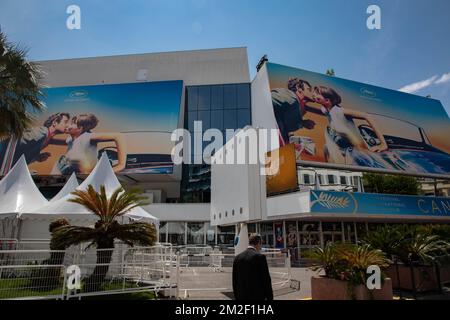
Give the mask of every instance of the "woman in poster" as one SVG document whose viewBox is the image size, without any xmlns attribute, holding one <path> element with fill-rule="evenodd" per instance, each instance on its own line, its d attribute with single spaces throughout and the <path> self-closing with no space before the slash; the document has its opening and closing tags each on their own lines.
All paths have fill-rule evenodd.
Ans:
<svg viewBox="0 0 450 320">
<path fill-rule="evenodd" d="M 69 174 L 73 172 L 80 174 L 89 174 L 96 165 L 98 158 L 98 152 L 97 145 L 102 142 L 108 142 L 113 141 L 116 146 L 118 158 L 118 163 L 112 167 L 115 173 L 119 172 L 125 168 L 126 164 L 126 153 L 124 140 L 121 133 L 99 133 L 91 131 L 98 125 L 99 119 L 93 114 L 90 113 L 86 114 L 81 114 L 73 117 L 71 123 L 67 129 L 69 136 L 63 143 L 67 144 L 68 148 L 66 154 L 60 157 L 52 170 L 52 174 Z"/>
</svg>

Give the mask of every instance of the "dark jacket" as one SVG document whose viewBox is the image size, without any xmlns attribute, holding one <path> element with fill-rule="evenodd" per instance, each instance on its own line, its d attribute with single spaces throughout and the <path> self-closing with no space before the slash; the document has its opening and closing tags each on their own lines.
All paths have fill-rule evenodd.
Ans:
<svg viewBox="0 0 450 320">
<path fill-rule="evenodd" d="M 250 248 L 238 255 L 236 257 L 233 263 L 233 289 L 235 300 L 273 300 L 273 294 L 270 274 L 266 258 L 265 256 L 257 252 L 255 249 Z"/>
<path fill-rule="evenodd" d="M 295 93 L 287 89 L 282 88 L 278 88 L 271 91 L 272 101 L 274 113 L 277 123 L 279 129 L 283 139 L 286 144 L 290 143 L 289 142 L 289 133 L 297 130 L 302 128 L 303 116 L 301 113 L 301 107 L 298 99 Z"/>
</svg>

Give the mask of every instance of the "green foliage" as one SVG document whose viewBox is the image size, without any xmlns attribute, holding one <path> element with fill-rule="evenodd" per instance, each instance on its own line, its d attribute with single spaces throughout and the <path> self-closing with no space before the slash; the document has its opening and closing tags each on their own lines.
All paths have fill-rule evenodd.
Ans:
<svg viewBox="0 0 450 320">
<path fill-rule="evenodd" d="M 387 175 L 371 173 L 365 173 L 363 177 L 364 185 L 366 192 L 370 192 L 388 194 L 418 195 L 422 192 L 418 181 L 415 177 L 395 175 Z"/>
<path fill-rule="evenodd" d="M 450 244 L 442 238 L 435 232 L 441 232 L 448 235 L 448 226 L 434 226 L 399 225 L 395 226 L 382 226 L 371 232 L 361 241 L 379 250 L 381 250 L 390 256 L 397 256 L 401 262 L 407 265 L 414 263 L 426 263 L 432 261 L 435 256 L 447 254 L 450 248 Z"/>
<path fill-rule="evenodd" d="M 311 255 L 312 258 L 318 262 L 311 268 L 316 271 L 324 269 L 326 277 L 339 280 L 347 281 L 353 286 L 366 283 L 367 279 L 367 268 L 372 265 L 376 265 L 383 269 L 389 265 L 389 261 L 381 250 L 374 249 L 367 245 L 335 244 L 327 244 L 325 248 L 317 248 Z"/>
<path fill-rule="evenodd" d="M 145 199 L 137 189 L 133 189 L 126 191 L 121 187 L 115 190 L 112 195 L 108 197 L 104 186 L 100 186 L 100 192 L 96 192 L 91 184 L 86 191 L 78 190 L 72 193 L 76 197 L 67 201 L 82 205 L 99 218 L 94 227 L 88 227 L 67 225 L 63 225 L 57 228 L 53 231 L 50 245 L 53 247 L 68 247 L 89 241 L 99 249 L 114 249 L 114 240 L 118 239 L 131 246 L 136 244 L 144 246 L 152 246 L 157 241 L 156 237 L 157 233 L 155 225 L 150 223 L 136 222 L 125 224 L 120 224 L 117 219 L 136 207 L 146 204 Z M 89 291 L 96 291 L 103 282 L 109 268 L 109 264 L 111 260 L 112 250 L 103 250 L 97 252 L 97 264 L 92 275 L 88 279 L 86 285 Z"/>
<path fill-rule="evenodd" d="M 43 74 L 38 64 L 32 62 L 28 62 L 26 58 L 26 50 L 8 42 L 5 35 L 0 30 L 0 130 L 0 139 L 12 137 L 21 137 L 25 131 L 30 127 L 35 119 L 32 112 L 42 112 L 46 107 L 42 101 L 43 94 L 40 84 Z"/>
</svg>

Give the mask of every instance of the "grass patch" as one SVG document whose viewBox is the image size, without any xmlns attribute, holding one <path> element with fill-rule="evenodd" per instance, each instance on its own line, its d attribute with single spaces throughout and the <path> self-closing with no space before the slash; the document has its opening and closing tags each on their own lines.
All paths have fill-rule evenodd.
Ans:
<svg viewBox="0 0 450 320">
<path fill-rule="evenodd" d="M 0 279 L 0 299 L 12 299 L 16 298 L 37 297 L 41 297 L 61 295 L 62 293 L 62 285 L 56 288 L 38 288 L 33 286 L 30 280 L 25 278 L 12 278 L 10 279 Z"/>
</svg>

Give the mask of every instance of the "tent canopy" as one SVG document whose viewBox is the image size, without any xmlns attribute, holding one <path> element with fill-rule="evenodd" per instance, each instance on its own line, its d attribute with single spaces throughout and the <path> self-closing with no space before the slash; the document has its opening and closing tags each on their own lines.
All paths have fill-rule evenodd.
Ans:
<svg viewBox="0 0 450 320">
<path fill-rule="evenodd" d="M 64 186 L 58 193 L 57 195 L 56 195 L 50 200 L 51 202 L 56 201 L 68 195 L 76 189 L 79 185 L 75 172 L 74 174 L 73 172 L 69 179 Z"/>
<path fill-rule="evenodd" d="M 94 215 L 84 207 L 76 203 L 68 202 L 68 200 L 74 197 L 70 192 L 57 199 L 56 199 L 37 209 L 31 210 L 20 215 L 21 218 L 47 218 L 50 216 L 58 216 L 75 219 L 85 219 L 94 218 Z M 96 191 L 100 191 L 100 186 L 104 185 L 108 196 L 112 195 L 115 190 L 121 186 L 111 166 L 108 158 L 104 152 L 102 157 L 88 177 L 84 180 L 82 184 L 75 188 L 77 190 L 87 190 L 88 186 L 92 185 Z M 159 220 L 140 207 L 136 207 L 123 216 L 133 220 L 137 220 L 159 224 Z"/>
<path fill-rule="evenodd" d="M 44 206 L 48 203 L 35 184 L 28 169 L 24 156 L 21 156 L 14 166 L 0 182 L 0 217 L 15 216 L 21 213 L 30 211 L 36 208 Z"/>
</svg>

